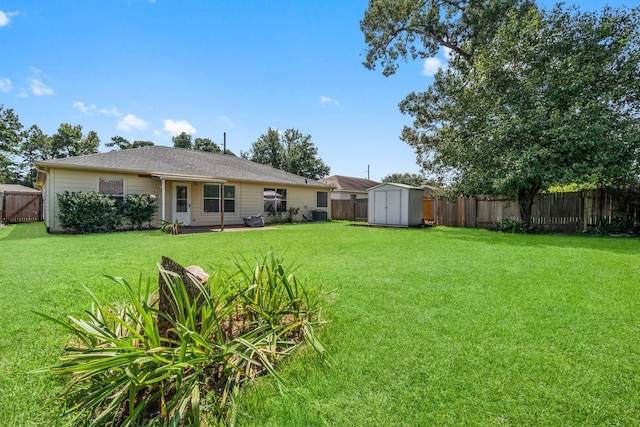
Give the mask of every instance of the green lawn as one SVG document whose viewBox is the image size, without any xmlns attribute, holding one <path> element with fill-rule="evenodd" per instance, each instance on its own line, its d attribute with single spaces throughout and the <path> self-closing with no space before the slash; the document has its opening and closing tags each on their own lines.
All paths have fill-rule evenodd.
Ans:
<svg viewBox="0 0 640 427">
<path fill-rule="evenodd" d="M 638 425 L 640 414 L 640 239 L 550 235 L 509 235 L 474 229 L 386 229 L 348 226 L 342 222 L 283 226 L 279 229 L 172 236 L 155 231 L 88 235 L 45 235 L 41 223 L 0 228 L 0 417 L 5 425 L 66 425 L 47 402 L 60 385 L 47 375 L 27 372 L 54 362 L 69 338 L 57 327 L 32 314 L 32 309 L 56 316 L 81 313 L 91 302 L 80 286 L 82 282 L 102 299 L 121 299 L 120 289 L 102 275 L 119 275 L 135 283 L 140 278 L 157 280 L 156 264 L 164 254 L 185 265 L 196 264 L 205 267 L 230 266 L 229 260 L 238 255 L 252 256 L 272 248 L 287 260 L 301 264 L 297 274 L 311 285 L 334 291 L 329 310 L 332 322 L 322 335 L 334 360 L 329 368 L 314 356 L 305 354 L 279 366 L 289 388 L 281 395 L 273 382 L 266 377 L 244 390 L 238 421 L 240 425 L 262 426 L 383 425 Z"/>
</svg>

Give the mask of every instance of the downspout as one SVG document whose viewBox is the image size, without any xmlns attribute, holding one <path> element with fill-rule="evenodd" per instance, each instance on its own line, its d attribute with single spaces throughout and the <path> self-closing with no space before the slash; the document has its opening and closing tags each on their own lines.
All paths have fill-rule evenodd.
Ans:
<svg viewBox="0 0 640 427">
<path fill-rule="evenodd" d="M 50 177 L 49 172 L 39 168 L 37 165 L 34 165 L 36 172 L 47 176 L 46 177 L 45 185 L 50 186 Z M 47 227 L 47 231 L 51 227 L 46 223 L 49 221 L 50 217 L 49 207 L 49 203 L 46 204 L 47 211 L 45 216 L 44 209 L 42 209 L 43 215 L 42 219 Z M 48 202 L 51 201 L 51 192 L 47 190 Z M 45 189 L 41 188 L 42 196 L 44 196 L 44 190 Z M 44 197 L 41 198 L 41 203 L 44 203 Z M 37 176 L 36 179 L 37 182 Z"/>
<path fill-rule="evenodd" d="M 219 190 L 221 206 L 220 207 L 221 220 L 220 231 L 224 231 L 224 184 L 220 182 L 219 187 L 220 185 L 220 190 Z"/>
<path fill-rule="evenodd" d="M 161 177 L 161 192 L 162 202 L 161 217 L 161 221 L 165 222 L 166 218 L 166 199 L 165 201 L 166 192 L 165 179 Z"/>
</svg>

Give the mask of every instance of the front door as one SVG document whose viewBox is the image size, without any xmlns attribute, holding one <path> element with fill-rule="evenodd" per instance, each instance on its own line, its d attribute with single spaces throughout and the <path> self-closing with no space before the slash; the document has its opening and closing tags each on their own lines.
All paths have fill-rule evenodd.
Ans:
<svg viewBox="0 0 640 427">
<path fill-rule="evenodd" d="M 190 225 L 191 218 L 190 209 L 190 184 L 181 184 L 175 183 L 173 189 L 173 219 L 181 222 L 186 225 Z"/>
</svg>

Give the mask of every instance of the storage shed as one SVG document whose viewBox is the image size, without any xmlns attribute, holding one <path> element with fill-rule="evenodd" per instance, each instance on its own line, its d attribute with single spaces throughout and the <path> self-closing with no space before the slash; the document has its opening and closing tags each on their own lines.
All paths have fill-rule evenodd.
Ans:
<svg viewBox="0 0 640 427">
<path fill-rule="evenodd" d="M 374 225 L 401 226 L 418 226 L 422 225 L 423 210 L 423 199 L 424 189 L 403 184 L 391 183 L 383 183 L 368 190 L 368 223 Z"/>
</svg>

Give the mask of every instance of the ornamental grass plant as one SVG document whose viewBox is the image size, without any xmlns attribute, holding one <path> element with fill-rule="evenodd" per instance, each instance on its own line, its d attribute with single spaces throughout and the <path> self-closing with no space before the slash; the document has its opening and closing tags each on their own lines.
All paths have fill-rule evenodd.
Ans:
<svg viewBox="0 0 640 427">
<path fill-rule="evenodd" d="M 185 283 L 181 276 L 158 265 L 161 281 L 167 285 L 152 289 L 150 281 L 135 288 L 120 276 L 108 278 L 122 288 L 127 298 L 123 304 L 103 303 L 86 288 L 94 301 L 84 317 L 69 316 L 65 322 L 43 314 L 74 334 L 74 339 L 65 349 L 59 363 L 50 368 L 53 373 L 66 375 L 67 384 L 60 398 L 75 425 L 101 426 L 164 425 L 201 425 L 201 418 L 215 424 L 234 424 L 234 403 L 241 384 L 262 374 L 271 375 L 281 385 L 285 384 L 274 366 L 284 357 L 289 355 L 305 341 L 321 355 L 327 353 L 315 335 L 313 326 L 320 323 L 320 300 L 310 296 L 301 282 L 274 252 L 257 259 L 254 267 L 244 259 L 230 275 L 217 270 L 203 286 L 194 276 L 189 276 L 190 283 Z M 166 297 L 170 310 L 158 309 L 158 301 Z M 189 286 L 197 288 L 197 297 L 191 298 Z"/>
</svg>

